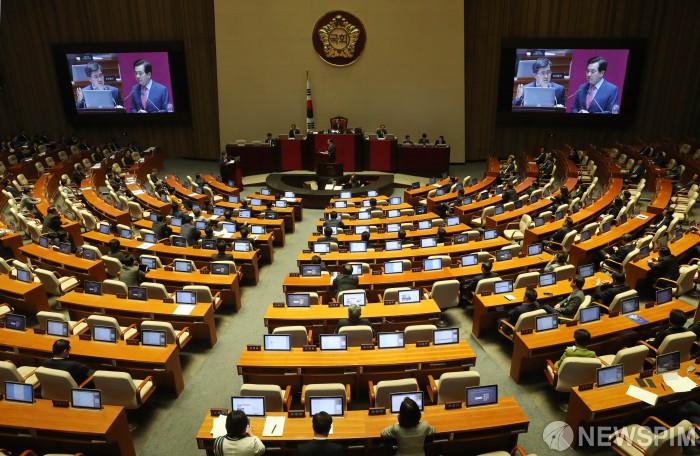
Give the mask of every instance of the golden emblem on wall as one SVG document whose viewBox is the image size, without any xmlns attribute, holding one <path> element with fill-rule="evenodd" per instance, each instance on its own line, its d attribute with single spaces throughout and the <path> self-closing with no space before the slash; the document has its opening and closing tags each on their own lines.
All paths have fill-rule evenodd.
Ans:
<svg viewBox="0 0 700 456">
<path fill-rule="evenodd" d="M 314 48 L 320 57 L 329 64 L 340 66 L 352 64 L 362 54 L 366 41 L 366 33 L 360 20 L 353 15 L 343 11 L 332 11 L 324 15 L 315 25 L 313 35 Z"/>
</svg>

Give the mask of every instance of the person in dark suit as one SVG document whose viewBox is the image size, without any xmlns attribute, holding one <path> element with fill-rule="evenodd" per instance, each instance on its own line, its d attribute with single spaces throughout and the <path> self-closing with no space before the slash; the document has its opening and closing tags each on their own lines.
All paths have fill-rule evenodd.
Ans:
<svg viewBox="0 0 700 456">
<path fill-rule="evenodd" d="M 435 145 L 445 145 L 447 144 L 444 138 L 444 136 L 439 136 L 439 138 L 435 141 Z"/>
<path fill-rule="evenodd" d="M 143 59 L 135 60 L 133 65 L 134 69 L 135 77 L 138 83 L 132 88 L 130 96 L 131 102 L 130 112 L 135 113 L 160 113 L 172 111 L 172 106 L 170 103 L 170 95 L 168 89 L 163 85 L 152 80 L 152 65 L 147 61 Z"/>
<path fill-rule="evenodd" d="M 427 146 L 430 142 L 430 141 L 428 138 L 426 133 L 423 133 L 421 136 L 418 141 L 419 145 Z"/>
<path fill-rule="evenodd" d="M 593 293 L 593 301 L 609 306 L 617 295 L 630 290 L 631 288 L 625 284 L 625 274 L 622 272 L 616 272 L 612 274 L 612 282 L 606 281 L 601 285 L 597 285 Z"/>
<path fill-rule="evenodd" d="M 518 195 L 512 184 L 508 183 L 505 186 L 504 193 L 503 191 L 502 199 L 503 203 L 514 202 L 518 200 Z"/>
<path fill-rule="evenodd" d="M 561 247 L 557 244 L 561 244 L 566 236 L 573 228 L 573 219 L 567 217 L 564 222 L 563 226 L 557 230 L 555 232 L 550 241 L 542 241 L 546 244 L 552 249 L 561 250 Z M 556 244 L 551 244 L 555 242 Z"/>
<path fill-rule="evenodd" d="M 46 360 L 43 364 L 44 367 L 68 372 L 76 383 L 80 385 L 88 379 L 94 372 L 87 365 L 68 359 L 70 354 L 70 341 L 67 339 L 58 339 L 53 343 L 52 352 L 52 358 Z"/>
<path fill-rule="evenodd" d="M 646 230 L 645 234 L 654 234 L 660 229 L 664 226 L 669 227 L 673 219 L 673 215 L 674 211 L 672 208 L 666 207 L 663 212 L 659 219 L 654 223 Z"/>
<path fill-rule="evenodd" d="M 268 215 L 277 214 L 277 211 L 273 209 L 273 203 L 275 203 L 271 200 L 267 200 L 265 203 L 266 209 L 262 211 L 263 216 L 267 219 Z"/>
<path fill-rule="evenodd" d="M 379 128 L 376 132 L 377 138 L 381 139 L 385 138 L 387 134 L 388 134 L 384 124 L 381 124 Z"/>
<path fill-rule="evenodd" d="M 76 93 L 77 97 L 76 102 L 76 108 L 81 109 L 87 107 L 85 101 L 83 90 L 105 90 L 110 91 L 114 105 L 113 107 L 122 107 L 123 101 L 118 88 L 109 85 L 105 85 L 105 81 L 102 66 L 95 62 L 90 62 L 85 65 L 85 73 L 90 82 L 90 85 L 76 89 Z"/>
<path fill-rule="evenodd" d="M 329 157 L 329 162 L 334 163 L 336 162 L 336 147 L 332 138 L 329 138 L 327 141 L 328 146 L 326 152 L 328 153 Z"/>
<path fill-rule="evenodd" d="M 340 119 L 335 119 L 333 123 L 332 124 L 331 129 L 332 131 L 341 132 L 344 130 L 342 123 Z"/>
<path fill-rule="evenodd" d="M 365 242 L 367 247 L 367 249 L 372 249 L 376 247 L 376 243 L 370 240 L 371 236 L 370 232 L 368 231 L 364 231 L 361 235 L 361 241 Z"/>
<path fill-rule="evenodd" d="M 324 272 L 328 272 L 327 265 L 322 260 L 320 256 L 318 255 L 313 255 L 311 259 L 311 264 L 316 265 L 320 265 L 321 267 L 321 271 Z"/>
<path fill-rule="evenodd" d="M 332 211 L 329 216 L 330 218 L 324 221 L 324 227 L 329 226 L 335 226 L 342 229 L 345 229 L 346 227 L 341 218 L 339 218 L 337 212 L 333 211 Z"/>
<path fill-rule="evenodd" d="M 180 236 L 186 238 L 188 246 L 195 245 L 201 236 L 201 232 L 192 224 L 192 217 L 188 216 L 184 216 L 182 220 L 182 224 L 180 228 Z"/>
<path fill-rule="evenodd" d="M 538 165 L 542 165 L 546 162 L 547 154 L 544 147 L 541 147 L 538 155 L 535 159 L 535 163 Z"/>
<path fill-rule="evenodd" d="M 297 135 L 301 134 L 299 129 L 297 128 L 295 124 L 291 124 L 290 129 L 288 134 L 288 138 L 291 139 L 292 139 Z"/>
<path fill-rule="evenodd" d="M 158 214 L 156 220 L 152 226 L 152 230 L 155 234 L 158 240 L 166 238 L 169 238 L 170 235 L 172 235 L 172 228 L 165 223 L 165 218 L 162 214 Z"/>
<path fill-rule="evenodd" d="M 512 102 L 512 106 L 522 106 L 524 102 L 524 88 L 529 87 L 550 87 L 555 89 L 555 105 L 564 105 L 565 101 L 564 91 L 564 87 L 559 84 L 551 82 L 552 74 L 552 62 L 546 58 L 538 58 L 532 65 L 533 76 L 535 80 L 525 85 L 519 84 L 516 90 L 516 95 Z"/>
<path fill-rule="evenodd" d="M 644 175 L 646 171 L 646 169 L 643 163 L 643 160 L 639 159 L 635 165 L 631 170 L 627 176 L 627 181 L 631 183 L 638 183 Z"/>
<path fill-rule="evenodd" d="M 338 275 L 333 281 L 333 285 L 335 293 L 337 294 L 342 291 L 357 289 L 359 286 L 359 279 L 352 274 L 352 266 L 349 264 L 345 264 L 342 269 L 342 274 Z"/>
<path fill-rule="evenodd" d="M 129 287 L 138 286 L 145 280 L 145 273 L 139 269 L 139 267 L 136 263 L 134 257 L 131 255 L 127 255 L 124 260 L 118 280 L 124 283 Z"/>
<path fill-rule="evenodd" d="M 119 260 L 123 264 L 124 264 L 126 256 L 121 250 L 121 245 L 119 239 L 111 239 L 109 242 L 109 251 L 107 255 L 114 258 Z"/>
<path fill-rule="evenodd" d="M 546 310 L 548 314 L 555 314 L 564 316 L 570 318 L 574 317 L 579 307 L 583 302 L 585 296 L 582 289 L 586 280 L 577 274 L 571 280 L 572 291 L 568 297 L 555 305 L 556 306 L 544 305 L 542 308 Z"/>
<path fill-rule="evenodd" d="M 655 261 L 649 260 L 648 264 L 651 270 L 648 276 L 648 283 L 653 284 L 658 278 L 663 278 L 675 281 L 680 277 L 680 270 L 678 262 L 675 256 L 673 255 L 668 247 L 661 247 L 659 250 L 659 258 Z"/>
<path fill-rule="evenodd" d="M 181 218 L 185 216 L 185 213 L 180 209 L 180 205 L 174 202 L 171 205 L 171 218 L 173 217 L 177 217 Z"/>
<path fill-rule="evenodd" d="M 82 180 L 86 178 L 86 176 L 83 172 L 84 169 L 83 169 L 82 165 L 78 164 L 74 169 L 73 174 L 72 172 L 71 179 L 72 183 L 78 186 L 80 186 Z"/>
<path fill-rule="evenodd" d="M 609 254 L 602 250 L 598 253 L 602 256 L 603 260 L 609 259 L 618 263 L 622 263 L 622 262 L 627 256 L 631 252 L 636 248 L 636 243 L 633 237 L 628 232 L 622 236 L 622 240 L 624 243 L 624 245 L 620 247 L 612 247 L 613 252 Z M 609 263 L 608 266 L 612 266 Z"/>
<path fill-rule="evenodd" d="M 211 261 L 234 261 L 233 255 L 229 253 L 226 253 L 227 243 L 221 238 L 217 243 L 217 253 L 211 255 Z"/>
<path fill-rule="evenodd" d="M 323 236 L 319 237 L 316 242 L 331 242 L 338 243 L 338 239 L 335 237 L 333 237 L 333 231 L 331 227 L 330 226 L 326 226 L 323 230 Z"/>
<path fill-rule="evenodd" d="M 272 133 L 268 132 L 265 139 L 264 143 L 270 145 L 270 146 L 274 145 L 274 140 L 272 136 Z"/>
<path fill-rule="evenodd" d="M 534 288 L 526 288 L 524 295 L 524 300 L 522 304 L 509 311 L 507 319 L 502 319 L 508 322 L 511 326 L 515 326 L 515 325 L 522 314 L 540 309 L 540 305 L 537 301 L 538 294 Z M 503 331 L 508 334 L 512 333 L 511 327 L 504 325 L 499 325 Z"/>
<path fill-rule="evenodd" d="M 409 145 L 413 146 L 414 144 L 410 137 L 410 135 L 406 135 L 404 141 L 401 143 L 404 145 Z"/>
<path fill-rule="evenodd" d="M 687 330 L 684 326 L 687 320 L 687 318 L 683 311 L 676 309 L 672 309 L 669 314 L 669 318 L 670 326 L 666 329 L 660 331 L 656 333 L 655 337 L 647 339 L 648 344 L 658 349 L 666 337 L 675 334 L 686 332 Z"/>
<path fill-rule="evenodd" d="M 301 444 L 296 448 L 295 456 L 341 456 L 345 455 L 345 451 L 341 445 L 329 441 L 328 437 L 332 424 L 332 417 L 324 410 L 313 415 L 312 420 L 312 426 L 314 433 L 314 440 Z"/>
<path fill-rule="evenodd" d="M 549 179 L 554 169 L 554 162 L 553 158 L 548 158 L 547 160 L 542 166 L 539 171 L 539 176 L 540 178 Z"/>
<path fill-rule="evenodd" d="M 351 326 L 371 326 L 370 320 L 366 318 L 361 318 L 361 307 L 356 304 L 351 304 L 348 308 L 348 319 L 339 319 L 335 332 L 337 334 L 342 327 Z"/>
<path fill-rule="evenodd" d="M 607 67 L 607 61 L 601 57 L 597 56 L 588 60 L 586 73 L 587 83 L 582 84 L 576 92 L 571 112 L 576 113 L 617 114 L 619 109 L 618 100 L 618 87 L 604 79 L 604 77 Z"/>
<path fill-rule="evenodd" d="M 490 261 L 485 261 L 481 266 L 482 274 L 476 275 L 464 286 L 463 291 L 468 300 L 469 298 L 470 300 L 477 285 L 480 280 L 485 279 L 492 278 L 497 276 L 497 274 L 493 273 L 492 270 L 493 263 Z"/>
</svg>

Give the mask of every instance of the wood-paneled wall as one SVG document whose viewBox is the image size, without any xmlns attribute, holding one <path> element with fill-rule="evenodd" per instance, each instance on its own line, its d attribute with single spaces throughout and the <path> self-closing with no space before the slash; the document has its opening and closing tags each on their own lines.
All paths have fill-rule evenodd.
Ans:
<svg viewBox="0 0 700 456">
<path fill-rule="evenodd" d="M 483 159 L 488 153 L 500 155 L 529 149 L 538 144 L 554 147 L 562 144 L 583 145 L 590 143 L 609 144 L 615 139 L 630 142 L 637 138 L 655 139 L 664 136 L 680 139 L 687 135 L 697 136 L 700 132 L 700 30 L 697 24 L 700 13 L 700 2 L 693 0 L 658 1 L 654 0 L 470 0 L 465 2 L 465 73 L 469 89 L 465 91 L 466 105 L 466 160 Z M 644 38 L 648 41 L 643 74 L 638 75 L 641 81 L 637 116 L 633 124 L 627 127 L 593 128 L 526 125 L 503 125 L 495 123 L 500 43 L 502 37 L 552 38 L 560 37 L 575 38 Z"/>
<path fill-rule="evenodd" d="M 218 155 L 218 109 L 216 71 L 216 54 L 214 40 L 214 9 L 212 0 L 150 0 L 146 1 L 126 0 L 96 2 L 85 0 L 3 0 L 0 22 L 0 76 L 4 82 L 0 95 L 0 134 L 5 135 L 24 127 L 29 132 L 38 132 L 46 128 L 52 135 L 76 133 L 92 142 L 103 141 L 114 137 L 121 145 L 132 141 L 141 146 L 158 145 L 170 157 L 186 156 L 215 159 Z M 67 123 L 59 93 L 61 89 L 57 81 L 51 47 L 52 43 L 136 42 L 141 41 L 184 41 L 192 120 L 188 125 L 138 127 L 105 125 L 94 127 L 76 127 Z"/>
</svg>

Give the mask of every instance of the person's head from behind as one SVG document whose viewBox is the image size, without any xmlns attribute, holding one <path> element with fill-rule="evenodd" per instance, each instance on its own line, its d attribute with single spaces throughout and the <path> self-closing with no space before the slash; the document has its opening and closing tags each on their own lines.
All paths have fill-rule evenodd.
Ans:
<svg viewBox="0 0 700 456">
<path fill-rule="evenodd" d="M 95 62 L 89 62 L 85 67 L 85 73 L 94 89 L 102 90 L 105 84 L 104 76 L 102 66 Z"/>
<path fill-rule="evenodd" d="M 573 220 L 571 217 L 567 217 L 564 222 L 564 226 L 569 227 L 567 228 L 572 228 L 574 224 Z"/>
<path fill-rule="evenodd" d="M 664 218 L 672 218 L 674 211 L 674 209 L 668 207 L 664 209 L 663 214 Z"/>
<path fill-rule="evenodd" d="M 333 211 L 331 211 L 330 215 L 330 219 L 332 220 L 337 219 L 337 215 L 338 216 L 337 212 Z"/>
<path fill-rule="evenodd" d="M 348 263 L 345 263 L 347 264 L 343 265 L 342 271 L 344 275 L 351 276 L 353 271 L 352 265 Z"/>
<path fill-rule="evenodd" d="M 539 58 L 533 63 L 532 68 L 533 73 L 535 81 L 537 87 L 548 87 L 550 82 L 552 73 L 551 68 L 552 63 L 549 59 L 545 58 Z"/>
<path fill-rule="evenodd" d="M 417 404 L 414 400 L 407 397 L 402 402 L 400 406 L 398 418 L 398 422 L 401 427 L 405 427 L 412 428 L 417 426 L 420 421 L 421 417 L 421 413 L 420 409 Z"/>
<path fill-rule="evenodd" d="M 370 203 L 370 207 L 376 207 L 377 203 L 377 202 L 376 198 L 370 198 L 369 203 Z"/>
<path fill-rule="evenodd" d="M 197 218 L 201 216 L 201 210 L 198 206 L 197 208 L 194 208 L 192 212 L 194 217 Z"/>
<path fill-rule="evenodd" d="M 370 232 L 368 231 L 364 231 L 361 235 L 361 240 L 365 242 L 369 242 L 370 238 Z"/>
<path fill-rule="evenodd" d="M 627 244 L 631 243 L 634 239 L 632 235 L 628 233 L 627 233 L 622 236 L 623 243 Z"/>
<path fill-rule="evenodd" d="M 120 250 L 121 246 L 120 241 L 117 239 L 113 239 L 109 241 L 109 248 L 111 252 L 115 252 Z"/>
<path fill-rule="evenodd" d="M 673 327 L 679 328 L 684 326 L 687 320 L 687 318 L 684 312 L 678 309 L 672 309 L 669 314 L 669 321 Z"/>
<path fill-rule="evenodd" d="M 175 212 L 179 211 L 179 205 L 177 203 L 173 202 L 172 204 L 171 202 L 171 212 Z"/>
<path fill-rule="evenodd" d="M 620 272 L 614 272 L 612 275 L 613 283 L 618 284 L 616 285 L 621 285 L 625 283 L 625 279 L 626 277 L 624 273 Z"/>
<path fill-rule="evenodd" d="M 126 255 L 123 262 L 124 266 L 130 267 L 134 265 L 135 262 L 135 258 L 131 255 Z"/>
<path fill-rule="evenodd" d="M 524 297 L 527 302 L 532 303 L 537 300 L 538 295 L 536 290 L 533 288 L 527 288 L 524 293 Z"/>
<path fill-rule="evenodd" d="M 328 226 L 324 228 L 323 233 L 325 237 L 330 237 L 333 235 L 333 231 L 332 227 Z"/>
<path fill-rule="evenodd" d="M 351 321 L 355 322 L 359 320 L 361 316 L 361 308 L 359 305 L 355 304 L 351 304 L 348 308 L 348 317 Z"/>
<path fill-rule="evenodd" d="M 401 229 L 398 233 L 398 239 L 404 241 L 407 235 L 407 234 L 405 230 Z"/>
<path fill-rule="evenodd" d="M 193 221 L 192 217 L 188 215 L 186 215 L 182 217 L 182 225 L 189 224 Z"/>
<path fill-rule="evenodd" d="M 228 209 L 224 211 L 224 217 L 226 220 L 230 220 L 232 217 L 232 211 Z"/>
<path fill-rule="evenodd" d="M 493 265 L 491 261 L 486 261 L 482 263 L 481 268 L 483 273 L 490 273 Z"/>
<path fill-rule="evenodd" d="M 318 255 L 313 255 L 311 259 L 311 263 L 314 264 L 319 264 L 319 266 L 322 262 L 321 257 Z"/>
<path fill-rule="evenodd" d="M 666 246 L 665 247 L 661 247 L 659 250 L 659 256 L 661 257 L 665 257 L 671 255 L 671 253 L 670 249 Z"/>
<path fill-rule="evenodd" d="M 557 264 L 564 265 L 568 264 L 567 263 L 568 255 L 564 252 L 558 252 L 556 255 L 556 260 Z"/>
<path fill-rule="evenodd" d="M 240 410 L 232 410 L 227 417 L 226 422 L 226 426 L 227 436 L 232 438 L 239 439 L 245 436 L 246 430 L 249 424 L 249 420 L 247 416 L 244 411 Z"/>
<path fill-rule="evenodd" d="M 574 333 L 574 338 L 576 345 L 581 347 L 585 347 L 590 343 L 591 336 L 588 330 L 584 329 L 577 329 Z"/>
<path fill-rule="evenodd" d="M 212 226 L 207 226 L 204 231 L 206 237 L 209 238 L 213 237 L 214 235 L 214 231 Z"/>
<path fill-rule="evenodd" d="M 69 340 L 65 339 L 59 339 L 54 342 L 52 348 L 52 352 L 54 357 L 67 356 L 70 350 L 70 344 Z"/>
<path fill-rule="evenodd" d="M 226 241 L 222 240 L 224 239 L 219 239 L 217 242 L 217 250 L 219 254 L 225 254 L 227 245 Z"/>
<path fill-rule="evenodd" d="M 249 234 L 249 230 L 247 226 L 243 225 L 240 229 L 241 238 L 245 239 L 247 238 Z"/>
<path fill-rule="evenodd" d="M 575 275 L 571 280 L 571 284 L 575 289 L 579 289 L 579 290 L 583 288 L 585 281 L 585 279 L 579 275 Z"/>
<path fill-rule="evenodd" d="M 444 227 L 439 227 L 437 231 L 437 236 L 439 240 L 443 241 L 446 239 L 447 235 L 447 233 Z"/>
<path fill-rule="evenodd" d="M 152 76 L 152 66 L 147 60 L 141 59 L 137 59 L 133 64 L 134 69 L 135 77 L 138 83 L 143 87 L 147 86 L 151 80 Z"/>
<path fill-rule="evenodd" d="M 332 418 L 326 411 L 322 411 L 313 415 L 312 420 L 312 426 L 315 436 L 322 437 L 327 437 L 330 431 L 332 424 Z"/>
<path fill-rule="evenodd" d="M 603 78 L 607 68 L 607 63 L 605 59 L 599 56 L 595 56 L 597 57 L 593 57 L 587 61 L 587 67 L 586 74 L 587 80 L 590 85 L 596 85 Z"/>
<path fill-rule="evenodd" d="M 58 229 L 56 232 L 56 237 L 57 237 L 59 241 L 64 241 L 67 239 L 68 235 L 67 231 L 64 229 Z"/>
</svg>

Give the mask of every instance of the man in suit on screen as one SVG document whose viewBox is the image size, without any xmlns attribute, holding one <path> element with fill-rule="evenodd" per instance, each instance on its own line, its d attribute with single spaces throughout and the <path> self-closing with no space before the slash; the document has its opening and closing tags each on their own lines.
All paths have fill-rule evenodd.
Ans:
<svg viewBox="0 0 700 456">
<path fill-rule="evenodd" d="M 83 90 L 110 90 L 114 104 L 114 107 L 122 107 L 123 101 L 118 88 L 113 86 L 105 85 L 105 79 L 101 65 L 95 62 L 89 62 L 85 67 L 85 73 L 91 84 L 82 88 L 77 88 L 76 93 L 77 97 L 76 102 L 76 108 L 81 109 L 86 107 Z"/>
<path fill-rule="evenodd" d="M 512 106 L 522 106 L 524 99 L 524 87 L 550 87 L 555 88 L 556 105 L 563 105 L 565 101 L 564 92 L 564 87 L 558 83 L 551 82 L 552 74 L 552 64 L 550 60 L 546 58 L 538 58 L 532 66 L 533 75 L 535 80 L 525 85 L 519 84 L 516 91 L 516 96 L 512 102 Z"/>
<path fill-rule="evenodd" d="M 619 109 L 618 100 L 618 87 L 604 79 L 604 77 L 607 67 L 607 61 L 601 57 L 597 56 L 588 60 L 586 74 L 587 82 L 581 85 L 576 92 L 571 112 L 576 113 L 617 114 Z"/>
<path fill-rule="evenodd" d="M 139 59 L 134 62 L 134 73 L 138 84 L 133 87 L 130 95 L 131 101 L 131 107 L 130 111 L 133 113 L 159 113 L 172 111 L 172 106 L 170 103 L 170 97 L 168 89 L 163 85 L 152 80 L 152 66 L 147 60 Z"/>
</svg>

